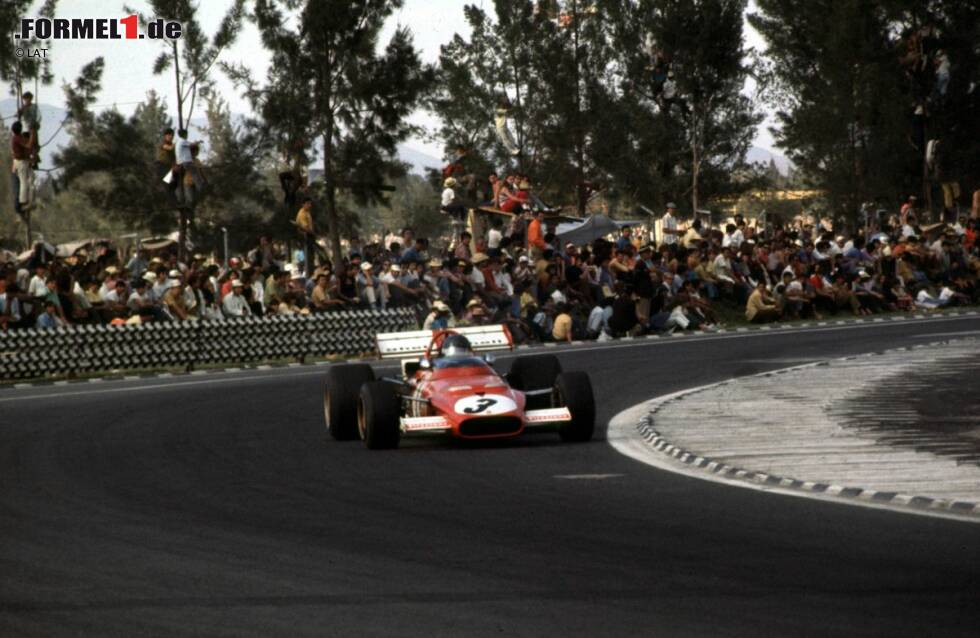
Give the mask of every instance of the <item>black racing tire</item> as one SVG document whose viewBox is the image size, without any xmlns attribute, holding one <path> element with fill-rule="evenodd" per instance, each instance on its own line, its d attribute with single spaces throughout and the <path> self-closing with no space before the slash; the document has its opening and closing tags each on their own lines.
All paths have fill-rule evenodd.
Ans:
<svg viewBox="0 0 980 638">
<path fill-rule="evenodd" d="M 592 438 L 595 427 L 595 402 L 590 379 L 587 373 L 580 371 L 559 373 L 555 385 L 552 399 L 554 407 L 567 407 L 571 414 L 572 420 L 561 424 L 558 431 L 562 440 L 568 442 L 583 442 L 588 441 Z"/>
<path fill-rule="evenodd" d="M 519 356 L 513 362 L 507 379 L 512 388 L 522 391 L 549 390 L 553 388 L 558 377 L 562 372 L 561 364 L 556 356 L 548 354 Z M 540 395 L 527 397 L 525 409 L 542 409 L 550 406 L 550 396 L 545 393 Z"/>
<path fill-rule="evenodd" d="M 362 385 L 375 379 L 374 371 L 369 364 L 344 364 L 332 366 L 328 369 L 324 389 L 324 414 L 327 431 L 336 440 L 352 440 L 358 438 L 357 419 L 357 408 L 359 393 Z"/>
<path fill-rule="evenodd" d="M 368 449 L 392 449 L 398 447 L 400 439 L 400 400 L 394 387 L 389 381 L 370 381 L 361 387 L 357 414 L 359 434 Z"/>
</svg>

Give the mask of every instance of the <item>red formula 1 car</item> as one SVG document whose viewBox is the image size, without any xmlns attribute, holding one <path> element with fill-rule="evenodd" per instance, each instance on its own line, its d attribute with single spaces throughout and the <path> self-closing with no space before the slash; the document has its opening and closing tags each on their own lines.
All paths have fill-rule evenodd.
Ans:
<svg viewBox="0 0 980 638">
<path fill-rule="evenodd" d="M 400 377 L 377 379 L 370 364 L 333 365 L 328 371 L 324 394 L 324 408 L 327 430 L 338 441 L 360 437 L 370 449 L 395 448 L 404 435 L 444 433 L 463 439 L 483 439 L 515 437 L 532 428 L 556 430 L 564 441 L 588 441 L 594 431 L 595 407 L 591 383 L 586 372 L 564 372 L 554 355 L 532 355 L 516 357 L 506 378 L 494 371 L 492 356 L 478 356 L 479 352 L 512 347 L 511 336 L 503 325 L 444 330 L 381 334 L 376 337 L 380 358 L 402 358 Z"/>
</svg>

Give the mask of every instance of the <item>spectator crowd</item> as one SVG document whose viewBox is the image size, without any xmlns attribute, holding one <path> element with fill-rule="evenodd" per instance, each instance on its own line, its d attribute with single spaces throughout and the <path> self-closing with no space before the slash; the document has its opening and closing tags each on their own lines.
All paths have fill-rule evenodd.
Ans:
<svg viewBox="0 0 980 638">
<path fill-rule="evenodd" d="M 457 221 L 455 237 L 431 240 L 408 229 L 346 255 L 339 264 L 324 258 L 308 266 L 304 260 L 317 254 L 313 249 L 291 254 L 264 236 L 248 254 L 220 266 L 199 253 L 184 264 L 173 254 L 138 252 L 127 260 L 109 245 L 54 260 L 40 250 L 23 262 L 0 264 L 0 329 L 47 328 L 83 323 L 121 324 L 154 321 L 222 320 L 227 317 L 302 314 L 358 309 L 414 308 L 424 329 L 504 322 L 519 342 L 603 339 L 676 330 L 710 330 L 732 321 L 771 322 L 839 314 L 860 315 L 979 303 L 977 238 L 980 218 L 963 216 L 944 224 L 921 226 L 912 200 L 890 219 L 846 237 L 805 221 L 757 227 L 738 215 L 715 228 L 679 219 L 672 204 L 660 221 L 658 236 L 643 228 L 628 228 L 582 245 L 562 241 L 544 209 L 533 205 L 526 179 L 510 176 L 502 181 L 521 193 L 508 215 L 489 213 L 486 232 L 475 238 Z"/>
</svg>

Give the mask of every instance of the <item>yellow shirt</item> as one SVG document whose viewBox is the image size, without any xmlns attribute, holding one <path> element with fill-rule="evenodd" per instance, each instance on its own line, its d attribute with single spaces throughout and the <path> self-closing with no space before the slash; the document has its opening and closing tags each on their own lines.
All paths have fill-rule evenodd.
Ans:
<svg viewBox="0 0 980 638">
<path fill-rule="evenodd" d="M 745 315 L 747 320 L 752 321 L 757 314 L 761 311 L 775 309 L 776 305 L 767 304 L 765 298 L 757 288 L 751 294 L 747 302 Z"/>
<path fill-rule="evenodd" d="M 314 233 L 313 217 L 308 210 L 301 208 L 297 214 L 295 221 L 298 228 L 305 233 Z"/>
<path fill-rule="evenodd" d="M 572 330 L 572 319 L 570 315 L 566 313 L 562 313 L 555 317 L 552 334 L 553 338 L 557 341 L 569 341 Z"/>
<path fill-rule="evenodd" d="M 684 248 L 692 248 L 695 244 L 703 240 L 703 238 L 693 227 L 688 229 L 682 239 L 682 244 Z"/>
</svg>

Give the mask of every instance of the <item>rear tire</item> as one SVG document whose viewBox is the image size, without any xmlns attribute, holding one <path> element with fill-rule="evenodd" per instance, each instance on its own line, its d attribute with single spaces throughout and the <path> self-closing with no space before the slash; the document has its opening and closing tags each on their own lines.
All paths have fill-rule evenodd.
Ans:
<svg viewBox="0 0 980 638">
<path fill-rule="evenodd" d="M 371 381 L 361 386 L 357 416 L 360 435 L 368 449 L 388 449 L 397 448 L 400 440 L 400 400 L 392 384 L 384 381 Z"/>
<path fill-rule="evenodd" d="M 547 354 L 516 357 L 506 378 L 513 389 L 526 392 L 536 390 L 549 390 L 553 388 L 559 375 L 562 371 L 561 364 L 556 356 Z M 550 397 L 546 394 L 535 396 L 527 396 L 525 409 L 541 409 L 550 407 Z"/>
<path fill-rule="evenodd" d="M 337 440 L 352 440 L 357 438 L 357 407 L 359 393 L 362 385 L 375 379 L 374 371 L 369 364 L 345 364 L 332 366 L 328 369 L 324 390 L 324 411 L 326 427 L 331 436 Z"/>
<path fill-rule="evenodd" d="M 558 431 L 562 440 L 568 442 L 583 442 L 588 441 L 593 437 L 595 421 L 595 405 L 593 391 L 588 374 L 580 371 L 560 373 L 554 386 L 553 402 L 554 407 L 566 407 L 571 412 L 572 420 L 561 424 Z"/>
</svg>

